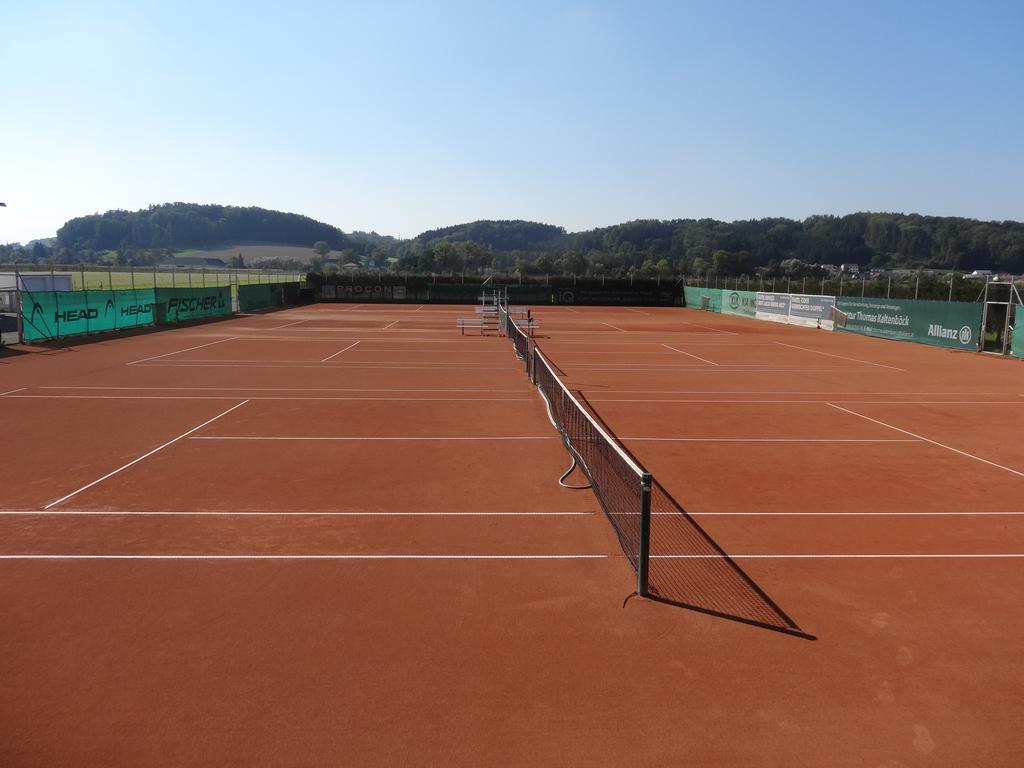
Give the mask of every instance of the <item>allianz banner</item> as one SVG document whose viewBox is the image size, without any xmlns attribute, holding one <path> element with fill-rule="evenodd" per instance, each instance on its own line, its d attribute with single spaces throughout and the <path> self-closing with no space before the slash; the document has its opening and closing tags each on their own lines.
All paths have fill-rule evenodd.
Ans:
<svg viewBox="0 0 1024 768">
<path fill-rule="evenodd" d="M 154 320 L 154 289 L 74 291 L 21 292 L 21 308 L 24 341 L 33 341 L 81 334 L 101 332 L 152 324 Z"/>
<path fill-rule="evenodd" d="M 230 286 L 203 288 L 155 288 L 156 303 L 160 309 L 160 321 L 170 323 L 202 318 L 227 315 L 231 314 L 231 297 Z"/>
<path fill-rule="evenodd" d="M 750 291 L 734 290 L 722 289 L 721 308 L 721 313 L 726 314 L 755 318 L 756 310 L 757 293 Z"/>
<path fill-rule="evenodd" d="M 983 313 L 983 304 L 977 303 L 889 299 L 853 298 L 840 298 L 837 302 L 838 309 L 847 314 L 844 331 L 892 339 L 910 341 L 964 350 L 976 350 Z"/>
</svg>

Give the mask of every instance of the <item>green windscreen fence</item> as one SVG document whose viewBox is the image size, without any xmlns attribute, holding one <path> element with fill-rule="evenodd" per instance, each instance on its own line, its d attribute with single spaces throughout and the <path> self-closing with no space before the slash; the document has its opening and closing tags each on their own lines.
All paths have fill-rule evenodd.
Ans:
<svg viewBox="0 0 1024 768">
<path fill-rule="evenodd" d="M 243 312 L 280 306 L 284 305 L 284 294 L 282 284 L 239 284 L 238 289 L 239 311 Z"/>
<path fill-rule="evenodd" d="M 722 295 L 724 292 L 720 289 L 715 289 L 686 286 L 684 289 L 684 296 L 685 306 L 691 308 L 698 309 L 702 309 L 702 299 L 706 297 L 708 301 L 707 309 L 714 312 L 722 312 Z"/>
<path fill-rule="evenodd" d="M 879 299 L 869 298 L 839 298 L 836 303 L 838 309 L 848 315 L 842 327 L 837 322 L 837 330 L 898 340 L 910 341 L 963 350 L 976 350 L 985 305 L 979 303 Z"/>
<path fill-rule="evenodd" d="M 154 323 L 154 289 L 104 290 L 39 292 L 21 291 L 22 336 L 27 342 L 148 325 Z"/>
<path fill-rule="evenodd" d="M 227 315 L 231 314 L 231 292 L 228 286 L 204 288 L 155 288 L 156 322 L 169 323 Z"/>
</svg>

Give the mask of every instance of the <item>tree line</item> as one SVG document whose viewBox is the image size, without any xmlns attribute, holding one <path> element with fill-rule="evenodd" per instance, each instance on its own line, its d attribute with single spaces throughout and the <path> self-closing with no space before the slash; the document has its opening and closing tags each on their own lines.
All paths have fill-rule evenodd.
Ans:
<svg viewBox="0 0 1024 768">
<path fill-rule="evenodd" d="M 428 231 L 406 241 L 367 232 L 346 232 L 308 217 L 259 208 L 172 203 L 135 211 L 114 211 L 71 219 L 60 230 L 53 246 L 0 246 L 0 261 L 71 261 L 113 260 L 123 264 L 147 264 L 178 251 L 252 243 L 300 245 L 310 248 L 310 262 L 320 269 L 333 267 L 321 246 L 319 255 L 313 252 L 314 243 L 324 243 L 338 261 L 379 270 L 427 273 L 495 272 L 540 275 L 717 275 L 821 276 L 823 265 L 857 264 L 860 268 L 965 271 L 979 269 L 1024 274 L 1024 224 L 1012 221 L 991 221 L 897 213 L 855 213 L 842 216 L 816 215 L 803 220 L 772 218 L 726 222 L 710 219 L 639 220 L 576 233 L 549 224 L 517 220 L 484 220 Z"/>
</svg>

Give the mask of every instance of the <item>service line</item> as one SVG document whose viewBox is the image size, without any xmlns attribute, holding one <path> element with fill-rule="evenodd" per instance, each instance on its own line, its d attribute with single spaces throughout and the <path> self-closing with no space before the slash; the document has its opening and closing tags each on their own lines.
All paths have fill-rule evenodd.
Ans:
<svg viewBox="0 0 1024 768">
<path fill-rule="evenodd" d="M 660 345 L 673 351 L 690 357 L 705 363 L 715 366 L 719 366 L 719 364 L 714 362 L 677 348 L 664 343 Z"/>
<path fill-rule="evenodd" d="M 1019 471 L 996 463 L 967 452 L 919 435 L 887 423 L 831 403 L 826 403 L 831 407 L 849 414 L 910 436 L 963 456 L 1009 472 L 1024 478 L 1024 472 Z"/>
<path fill-rule="evenodd" d="M 619 331 L 623 333 L 627 333 L 629 332 L 616 326 L 606 322 L 602 322 L 602 324 L 615 330 Z"/>
<path fill-rule="evenodd" d="M 125 364 L 132 365 L 163 358 L 173 355 L 206 347 L 240 338 L 236 336 L 230 336 L 230 337 L 219 339 L 215 341 L 179 350 L 137 360 Z"/>
<path fill-rule="evenodd" d="M 557 436 L 495 436 L 443 437 L 421 436 L 398 436 L 388 437 L 366 436 L 237 436 L 205 435 L 189 438 L 193 440 L 246 441 L 526 441 L 562 439 Z"/>
<path fill-rule="evenodd" d="M 320 362 L 326 362 L 339 355 L 353 348 L 361 342 L 361 340 L 357 340 L 348 346 L 321 360 Z"/>
<path fill-rule="evenodd" d="M 153 560 L 210 561 L 299 560 L 448 560 L 490 560 L 495 561 L 510 560 L 514 561 L 604 559 L 611 557 L 607 553 L 578 554 L 403 554 L 279 554 L 126 554 L 1 554 L 0 560 L 119 560 L 138 561 Z"/>
<path fill-rule="evenodd" d="M 44 509 L 49 509 L 113 476 L 186 437 L 249 402 L 249 400 L 244 400 L 210 419 L 150 451 L 113 471 L 62 497 L 44 506 Z"/>
<path fill-rule="evenodd" d="M 905 372 L 905 370 L 896 367 L 859 359 L 852 358 L 803 347 L 786 343 L 775 341 L 774 344 L 790 348 L 844 360 L 871 365 L 900 372 Z"/>
</svg>

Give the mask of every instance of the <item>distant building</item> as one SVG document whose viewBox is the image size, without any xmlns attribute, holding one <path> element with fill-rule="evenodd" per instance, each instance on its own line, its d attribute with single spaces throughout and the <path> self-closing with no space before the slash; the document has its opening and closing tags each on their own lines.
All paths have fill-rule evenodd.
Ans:
<svg viewBox="0 0 1024 768">
<path fill-rule="evenodd" d="M 821 264 L 819 267 L 829 274 L 836 274 L 839 270 L 839 266 L 832 264 Z"/>
<path fill-rule="evenodd" d="M 860 269 L 858 264 L 854 263 L 845 263 L 840 265 L 840 271 L 847 274 L 856 275 L 860 274 Z"/>
</svg>

